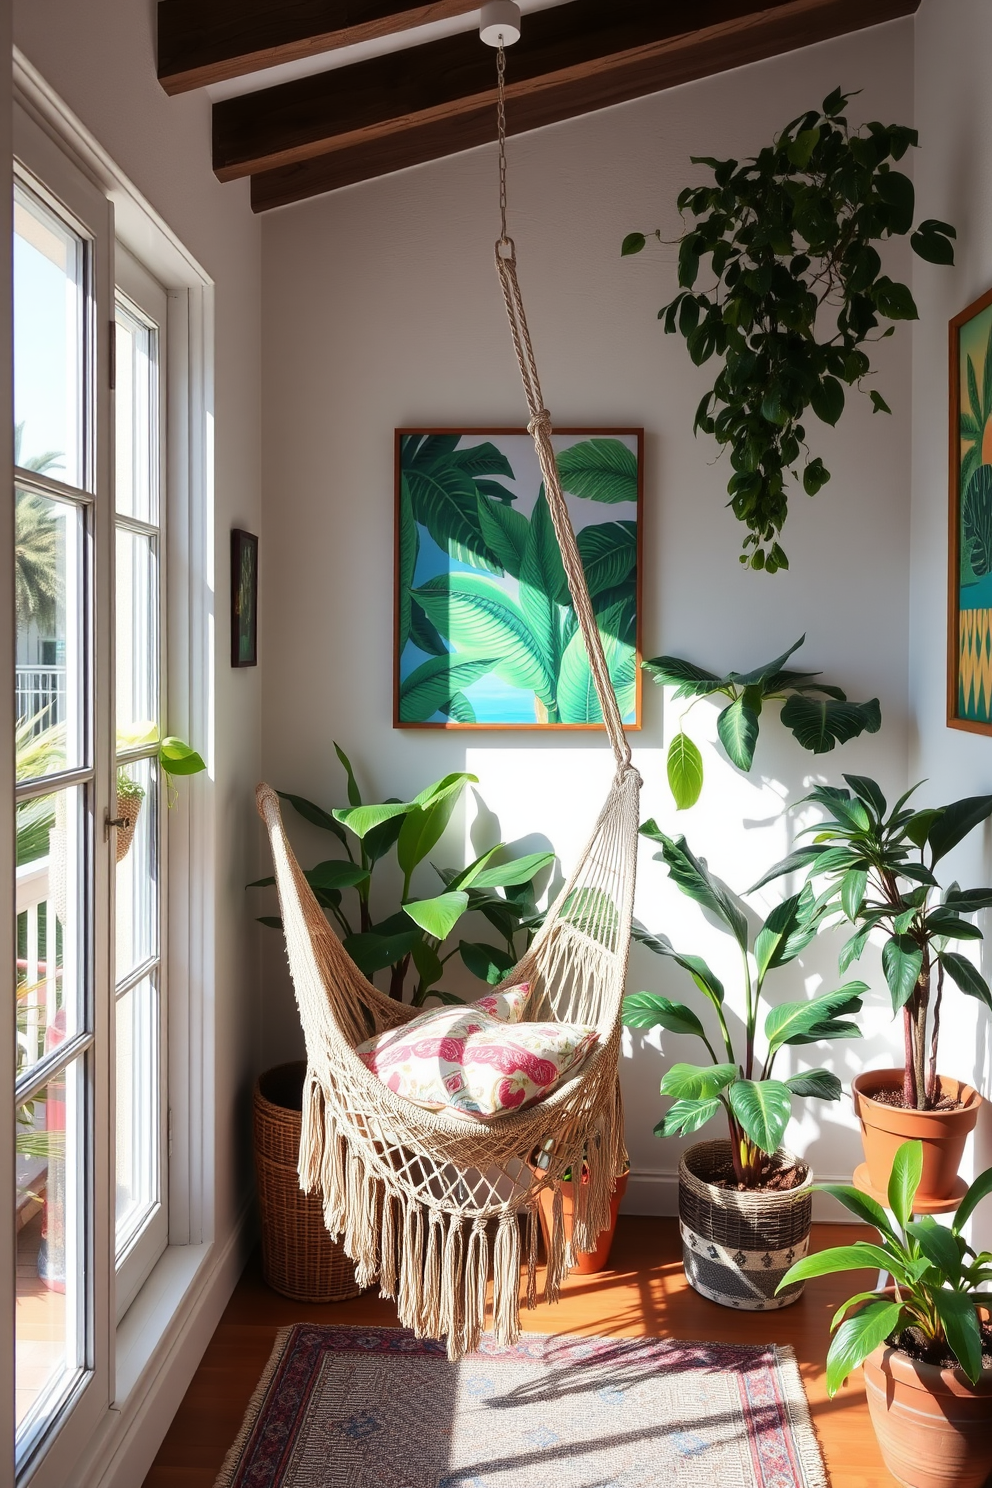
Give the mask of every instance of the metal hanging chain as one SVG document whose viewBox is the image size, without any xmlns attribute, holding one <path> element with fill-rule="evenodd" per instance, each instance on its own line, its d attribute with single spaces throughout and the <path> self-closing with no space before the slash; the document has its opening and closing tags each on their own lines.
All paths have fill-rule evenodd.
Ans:
<svg viewBox="0 0 992 1488">
<path fill-rule="evenodd" d="M 497 117 L 499 152 L 499 194 L 501 233 L 495 247 L 495 259 L 513 341 L 530 414 L 528 429 L 533 437 L 545 486 L 545 492 L 571 595 L 582 634 L 602 715 L 620 773 L 631 768 L 631 749 L 627 739 L 575 537 L 562 492 L 552 442 L 551 416 L 544 404 L 533 346 L 517 277 L 515 245 L 507 230 L 507 180 L 505 90 L 505 49 L 501 40 L 497 52 Z"/>
</svg>

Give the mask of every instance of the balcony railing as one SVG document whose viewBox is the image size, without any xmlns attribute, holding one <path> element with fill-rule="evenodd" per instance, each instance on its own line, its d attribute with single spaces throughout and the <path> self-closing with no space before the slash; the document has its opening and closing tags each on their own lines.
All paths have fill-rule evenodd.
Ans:
<svg viewBox="0 0 992 1488">
<path fill-rule="evenodd" d="M 37 733 L 46 728 L 64 721 L 66 712 L 66 670 L 64 666 L 37 667 L 33 666 L 16 666 L 16 711 L 18 724 L 30 719 L 37 720 L 33 732 Z"/>
</svg>

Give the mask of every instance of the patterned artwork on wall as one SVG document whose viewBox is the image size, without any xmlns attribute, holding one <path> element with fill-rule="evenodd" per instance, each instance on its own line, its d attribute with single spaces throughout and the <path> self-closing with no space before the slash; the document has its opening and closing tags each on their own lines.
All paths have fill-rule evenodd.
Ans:
<svg viewBox="0 0 992 1488">
<path fill-rule="evenodd" d="M 589 665 L 566 582 L 531 436 L 525 430 L 404 430 L 396 432 L 396 510 L 394 726 L 406 728 L 596 728 L 603 724 Z M 621 429 L 558 430 L 554 439 L 560 474 L 622 715 L 628 727 L 640 727 L 639 603 L 642 431 Z"/>
<path fill-rule="evenodd" d="M 950 503 L 948 659 L 948 725 L 992 734 L 992 294 L 991 290 L 950 322 Z"/>
</svg>

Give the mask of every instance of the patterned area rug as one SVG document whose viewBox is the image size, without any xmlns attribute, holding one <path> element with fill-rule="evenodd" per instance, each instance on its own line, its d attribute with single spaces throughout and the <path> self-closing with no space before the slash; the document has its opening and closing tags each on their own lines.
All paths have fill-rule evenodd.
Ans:
<svg viewBox="0 0 992 1488">
<path fill-rule="evenodd" d="M 452 1366 L 442 1345 L 402 1330 L 301 1324 L 282 1330 L 216 1488 L 663 1488 L 826 1488 L 826 1478 L 793 1352 L 772 1346 L 687 1343 L 652 1338 L 574 1338 L 527 1334 L 511 1349 L 500 1349 L 488 1335 L 478 1351 Z"/>
</svg>

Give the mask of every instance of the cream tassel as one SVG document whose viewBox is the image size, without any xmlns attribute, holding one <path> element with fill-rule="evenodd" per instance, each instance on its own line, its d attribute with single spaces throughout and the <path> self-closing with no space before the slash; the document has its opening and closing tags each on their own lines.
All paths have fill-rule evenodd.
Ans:
<svg viewBox="0 0 992 1488">
<path fill-rule="evenodd" d="M 503 1347 L 511 1347 L 519 1339 L 520 1236 L 518 1220 L 515 1213 L 505 1211 L 500 1218 L 493 1258 L 494 1288 L 493 1300 L 494 1330 L 497 1343 Z"/>
<path fill-rule="evenodd" d="M 420 1206 L 415 1200 L 407 1200 L 404 1217 L 398 1304 L 398 1311 L 401 1323 L 420 1336 L 420 1321 L 422 1290 L 422 1218 Z"/>
<path fill-rule="evenodd" d="M 444 1249 L 441 1271 L 441 1289 L 439 1315 L 440 1334 L 447 1337 L 449 1358 L 454 1362 L 458 1359 L 458 1345 L 461 1337 L 464 1308 L 462 1289 L 463 1242 L 462 1221 L 459 1214 L 451 1214 Z"/>
<path fill-rule="evenodd" d="M 372 1285 L 378 1277 L 378 1238 L 380 1233 L 378 1181 L 365 1169 L 360 1188 L 360 1216 L 356 1236 L 356 1281 L 363 1289 Z"/>
<path fill-rule="evenodd" d="M 539 1199 L 535 1197 L 527 1207 L 527 1308 L 533 1310 L 537 1305 L 537 1272 L 539 1217 Z"/>
<path fill-rule="evenodd" d="M 380 1293 L 384 1298 L 395 1299 L 397 1283 L 397 1266 L 394 1200 L 388 1191 L 384 1189 L 382 1203 L 380 1242 Z"/>
<path fill-rule="evenodd" d="M 430 1216 L 425 1258 L 421 1321 L 422 1329 L 427 1336 L 438 1339 L 441 1335 L 441 1282 L 443 1238 L 443 1219 L 439 1212 L 431 1210 Z"/>
<path fill-rule="evenodd" d="M 479 1344 L 485 1322 L 489 1253 L 486 1221 L 478 1216 L 473 1222 L 466 1253 L 463 1282 L 462 1350 L 467 1353 L 475 1351 Z"/>
<path fill-rule="evenodd" d="M 298 1162 L 298 1172 L 301 1189 L 306 1193 L 313 1192 L 320 1184 L 325 1135 L 324 1104 L 319 1084 L 312 1070 L 308 1068 L 303 1092 L 302 1107 L 301 1137 Z"/>
<path fill-rule="evenodd" d="M 345 1163 L 342 1142 L 333 1124 L 329 1124 L 325 1139 L 320 1179 L 320 1185 L 323 1196 L 325 1225 L 332 1237 L 336 1239 L 341 1235 L 347 1210 Z"/>
<path fill-rule="evenodd" d="M 555 1181 L 552 1211 L 552 1219 L 545 1289 L 545 1301 L 550 1303 L 557 1302 L 561 1284 L 570 1269 L 568 1254 L 569 1247 L 566 1240 L 564 1223 L 563 1198 L 560 1184 Z"/>
</svg>

